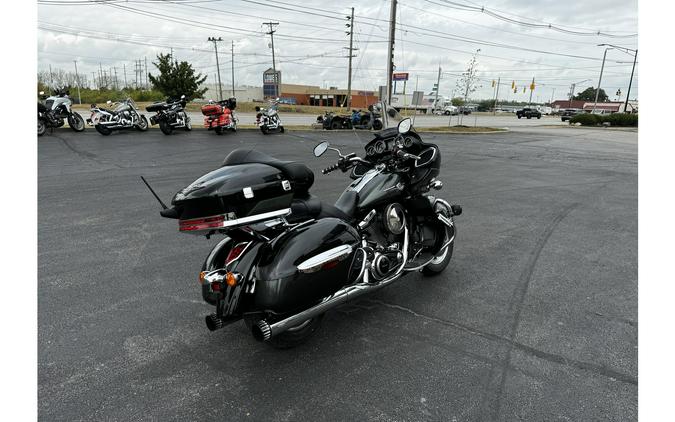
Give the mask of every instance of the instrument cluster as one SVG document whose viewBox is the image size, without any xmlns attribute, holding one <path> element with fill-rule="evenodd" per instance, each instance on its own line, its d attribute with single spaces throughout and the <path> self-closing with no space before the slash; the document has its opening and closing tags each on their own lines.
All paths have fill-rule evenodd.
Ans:
<svg viewBox="0 0 675 422">
<path fill-rule="evenodd" d="M 368 143 L 365 148 L 367 158 L 371 160 L 377 160 L 386 154 L 394 151 L 396 144 L 396 136 L 391 138 L 378 138 Z M 420 142 L 420 140 L 413 134 L 408 133 L 401 140 L 403 147 L 407 150 Z"/>
</svg>

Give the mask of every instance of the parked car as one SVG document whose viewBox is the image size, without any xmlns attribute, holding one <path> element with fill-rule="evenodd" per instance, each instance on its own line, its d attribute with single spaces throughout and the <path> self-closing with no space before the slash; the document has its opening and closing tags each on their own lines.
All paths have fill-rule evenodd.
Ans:
<svg viewBox="0 0 675 422">
<path fill-rule="evenodd" d="M 583 113 L 583 110 L 577 109 L 566 109 L 562 111 L 561 116 L 561 121 L 569 121 L 574 116 Z"/>
<path fill-rule="evenodd" d="M 516 114 L 518 119 L 524 117 L 528 119 L 535 117 L 538 119 L 540 119 L 542 115 L 541 112 L 535 109 L 529 108 L 524 108 L 522 109 L 517 111 Z"/>
</svg>

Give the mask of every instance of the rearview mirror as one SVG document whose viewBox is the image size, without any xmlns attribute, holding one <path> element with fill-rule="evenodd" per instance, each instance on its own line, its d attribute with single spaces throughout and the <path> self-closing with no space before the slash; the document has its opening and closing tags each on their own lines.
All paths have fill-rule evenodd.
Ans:
<svg viewBox="0 0 675 422">
<path fill-rule="evenodd" d="M 398 125 L 398 133 L 401 134 L 405 134 L 409 132 L 412 127 L 412 121 L 409 117 L 405 119 L 401 120 Z"/>
<path fill-rule="evenodd" d="M 329 143 L 326 141 L 324 141 L 315 146 L 313 153 L 314 153 L 315 157 L 319 157 L 325 153 L 329 146 Z"/>
</svg>

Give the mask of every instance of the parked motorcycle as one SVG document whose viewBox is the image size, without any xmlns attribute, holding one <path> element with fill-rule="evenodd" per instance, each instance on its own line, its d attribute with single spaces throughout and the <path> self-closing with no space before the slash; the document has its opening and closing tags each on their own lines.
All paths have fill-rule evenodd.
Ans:
<svg viewBox="0 0 675 422">
<path fill-rule="evenodd" d="M 441 159 L 438 146 L 424 142 L 412 128 L 411 119 L 403 119 L 396 128 L 380 131 L 366 146 L 364 159 L 354 153 L 344 154 L 323 141 L 313 149 L 317 158 L 330 149 L 338 153 L 338 161 L 321 172 L 327 174 L 336 170 L 349 171 L 353 180 L 334 205 L 325 203 L 308 192 L 314 181 L 314 173 L 301 162 L 282 161 L 255 150 L 237 149 L 226 157 L 221 167 L 204 175 L 174 195 L 169 209 L 146 182 L 142 179 L 162 206 L 161 216 L 178 220 L 179 232 L 209 236 L 220 234 L 226 235 L 208 254 L 198 278 L 203 299 L 215 307 L 215 312 L 206 317 L 206 326 L 213 331 L 242 319 L 255 338 L 278 348 L 292 347 L 305 341 L 318 329 L 325 311 L 387 286 L 408 273 L 418 271 L 427 276 L 439 274 L 446 268 L 452 257 L 456 231 L 454 217 L 461 214 L 462 208 L 427 193 L 442 188 L 442 182 L 436 179 L 440 169 Z"/>
<path fill-rule="evenodd" d="M 381 130 L 383 127 L 382 117 L 380 113 L 374 109 L 373 105 L 368 106 L 368 111 L 357 110 L 353 110 L 351 118 L 352 126 L 355 129 L 364 129 L 369 130 L 373 129 L 377 131 Z"/>
<path fill-rule="evenodd" d="M 352 123 L 351 116 L 346 114 L 339 115 L 331 111 L 326 111 L 323 116 L 317 116 L 317 123 L 322 125 L 323 129 L 327 130 L 352 129 Z"/>
<path fill-rule="evenodd" d="M 191 121 L 185 110 L 186 102 L 184 94 L 179 100 L 169 98 L 164 102 L 157 102 L 147 106 L 145 111 L 157 113 L 150 117 L 150 125 L 159 124 L 160 129 L 165 135 L 169 135 L 177 128 L 182 128 L 187 131 L 192 130 Z"/>
<path fill-rule="evenodd" d="M 260 129 L 263 134 L 267 134 L 275 132 L 283 133 L 284 129 L 278 113 L 279 98 L 274 99 L 276 100 L 270 102 L 269 108 L 262 108 L 258 106 L 255 107 L 256 113 L 256 124 Z"/>
<path fill-rule="evenodd" d="M 204 126 L 209 130 L 214 130 L 219 136 L 226 131 L 236 132 L 238 120 L 234 114 L 234 111 L 236 107 L 236 98 L 233 97 L 228 99 L 217 102 L 211 101 L 206 105 L 202 106 L 201 111 L 204 116 Z"/>
<path fill-rule="evenodd" d="M 43 102 L 38 101 L 38 109 L 37 124 L 38 136 L 42 136 L 46 132 L 47 128 L 55 128 L 63 126 L 66 119 L 71 129 L 77 132 L 82 132 L 85 128 L 85 124 L 84 120 L 80 114 L 72 110 L 72 101 L 69 97 L 69 92 L 65 90 L 57 90 L 53 96 L 46 96 L 42 90 L 39 94 Z"/>
<path fill-rule="evenodd" d="M 107 109 L 93 104 L 91 106 L 91 116 L 86 122 L 94 126 L 99 133 L 105 136 L 109 135 L 115 130 L 134 128 L 140 131 L 146 131 L 149 125 L 146 117 L 140 113 L 135 103 L 130 97 L 126 99 L 115 103 L 109 100 L 105 103 L 111 108 Z"/>
</svg>

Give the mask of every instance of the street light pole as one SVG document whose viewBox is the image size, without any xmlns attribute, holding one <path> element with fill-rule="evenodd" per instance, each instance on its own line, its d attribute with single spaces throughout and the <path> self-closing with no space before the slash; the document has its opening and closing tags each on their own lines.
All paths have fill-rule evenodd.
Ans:
<svg viewBox="0 0 675 422">
<path fill-rule="evenodd" d="M 592 113 L 594 113 L 596 109 L 599 95 L 604 68 L 607 51 L 612 48 L 611 47 L 607 47 L 604 52 L 603 58 L 599 80 L 598 85 L 596 89 L 595 101 L 593 106 Z"/>
</svg>

